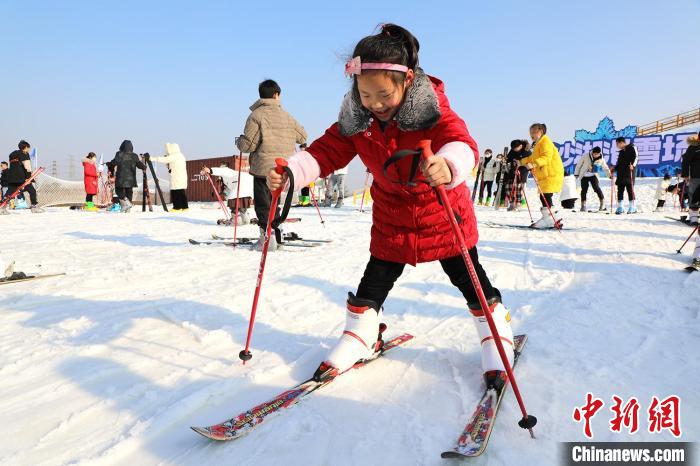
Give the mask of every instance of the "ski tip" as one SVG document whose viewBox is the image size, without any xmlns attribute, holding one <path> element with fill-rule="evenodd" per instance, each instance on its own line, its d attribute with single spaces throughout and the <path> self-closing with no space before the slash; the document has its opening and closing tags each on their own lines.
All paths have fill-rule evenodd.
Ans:
<svg viewBox="0 0 700 466">
<path fill-rule="evenodd" d="M 466 455 L 453 450 L 449 450 L 451 451 L 446 451 L 441 453 L 441 458 L 446 459 L 461 459 L 468 458 L 476 456 L 478 456 L 478 454 L 474 455 Z"/>
<path fill-rule="evenodd" d="M 189 240 L 188 240 L 190 244 L 197 244 L 197 241 L 194 240 L 190 238 Z"/>
<path fill-rule="evenodd" d="M 193 426 L 191 427 L 190 427 L 193 431 L 209 439 L 214 440 L 222 440 L 218 438 L 214 436 L 213 436 L 210 429 L 205 427 L 199 427 Z"/>
</svg>

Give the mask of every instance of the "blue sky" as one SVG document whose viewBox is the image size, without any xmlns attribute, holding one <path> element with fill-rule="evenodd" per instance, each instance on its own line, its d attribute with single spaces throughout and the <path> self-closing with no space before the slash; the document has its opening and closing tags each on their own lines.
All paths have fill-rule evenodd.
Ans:
<svg viewBox="0 0 700 466">
<path fill-rule="evenodd" d="M 657 1 L 428 2 L 410 1 L 297 2 L 169 1 L 67 1 L 0 0 L 0 152 L 10 153 L 22 137 L 39 149 L 42 164 L 95 151 L 110 159 L 123 139 L 132 139 L 137 152 L 163 153 L 164 142 L 178 142 L 188 158 L 234 154 L 233 138 L 240 133 L 262 78 L 274 78 L 281 84 L 283 104 L 315 137 L 336 120 L 339 104 L 350 83 L 343 76 L 343 60 L 361 37 L 372 33 L 379 22 L 397 22 L 412 31 L 421 42 L 420 63 L 427 72 L 444 79 L 453 108 L 464 118 L 481 149 L 502 147 L 515 137 L 526 137 L 530 122 L 546 121 L 554 140 L 571 139 L 576 128 L 594 129 L 601 117 L 608 115 L 620 126 L 645 123 L 700 106 L 700 4 L 697 0 Z"/>
</svg>

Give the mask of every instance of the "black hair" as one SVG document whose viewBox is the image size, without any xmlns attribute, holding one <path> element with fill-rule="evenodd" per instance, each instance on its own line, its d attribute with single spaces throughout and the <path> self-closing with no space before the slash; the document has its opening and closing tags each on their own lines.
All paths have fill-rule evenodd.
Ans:
<svg viewBox="0 0 700 466">
<path fill-rule="evenodd" d="M 664 175 L 663 179 L 666 180 L 672 179 L 671 178 L 671 176 L 667 171 Z"/>
<path fill-rule="evenodd" d="M 601 153 L 601 148 L 597 146 L 592 149 L 593 154 L 594 153 Z"/>
<path fill-rule="evenodd" d="M 352 57 L 359 57 L 363 63 L 386 63 L 403 65 L 415 71 L 419 64 L 418 55 L 420 46 L 418 41 L 406 28 L 389 23 L 381 25 L 380 33 L 365 37 L 358 42 L 354 49 Z M 386 70 L 377 70 L 388 75 L 396 85 L 404 84 L 406 73 Z M 353 83 L 353 90 L 357 93 L 357 80 L 354 76 Z"/>
<path fill-rule="evenodd" d="M 90 152 L 87 156 L 87 158 L 96 158 L 96 154 L 94 152 Z"/>
<path fill-rule="evenodd" d="M 22 140 L 18 143 L 18 147 L 20 150 L 24 150 L 25 148 L 29 148 L 31 147 L 29 143 L 24 140 Z"/>
<path fill-rule="evenodd" d="M 268 79 L 261 82 L 258 89 L 260 98 L 273 98 L 275 94 L 281 94 L 281 88 L 274 80 Z"/>
<path fill-rule="evenodd" d="M 616 143 L 626 143 L 626 139 L 623 137 L 617 137 L 616 139 Z"/>
<path fill-rule="evenodd" d="M 494 152 L 492 150 L 492 149 L 489 148 L 485 150 L 485 153 L 489 152 L 490 153 Z"/>
<path fill-rule="evenodd" d="M 530 129 L 535 129 L 540 130 L 545 134 L 547 133 L 547 129 L 546 124 L 542 123 L 533 123 L 530 127 Z"/>
<path fill-rule="evenodd" d="M 517 140 L 512 140 L 510 144 L 510 148 L 514 151 L 517 146 L 521 145 L 525 146 L 527 143 L 527 141 L 523 140 L 519 140 L 515 139 Z"/>
<path fill-rule="evenodd" d="M 9 165 L 8 162 L 4 161 L 2 161 L 1 163 L 0 161 L 0 165 Z"/>
</svg>

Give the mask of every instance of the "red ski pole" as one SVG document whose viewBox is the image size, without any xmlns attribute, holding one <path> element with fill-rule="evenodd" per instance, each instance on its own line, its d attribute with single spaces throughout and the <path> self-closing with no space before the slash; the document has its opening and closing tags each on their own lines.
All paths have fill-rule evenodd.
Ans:
<svg viewBox="0 0 700 466">
<path fill-rule="evenodd" d="M 230 216 L 228 210 L 226 206 L 223 202 L 219 193 L 218 190 L 214 184 L 211 174 L 207 174 L 207 177 L 210 182 L 210 183 L 222 210 L 227 219 L 230 219 Z"/>
<path fill-rule="evenodd" d="M 697 225 L 687 238 L 683 244 L 676 252 L 679 254 L 680 254 L 684 246 L 686 245 L 693 235 L 695 233 L 698 231 L 698 227 Z"/>
<path fill-rule="evenodd" d="M 272 224 L 274 219 L 277 206 L 282 190 L 281 186 L 272 193 L 272 199 L 268 216 L 266 228 L 265 239 L 263 245 L 256 287 L 252 306 L 245 347 L 239 354 L 239 358 L 245 363 L 253 357 L 249 350 L 256 313 L 258 301 L 260 293 L 269 245 L 272 228 Z M 288 165 L 285 159 L 277 158 L 275 170 L 278 174 L 283 174 L 285 169 Z M 293 186 L 290 186 L 290 190 L 293 190 Z"/>
<path fill-rule="evenodd" d="M 234 228 L 233 245 L 235 249 L 237 239 L 237 227 L 239 210 L 240 194 L 241 175 L 242 159 L 242 152 L 239 152 L 238 168 L 238 172 L 237 191 L 235 205 L 235 214 L 233 224 L 234 224 Z"/>
<path fill-rule="evenodd" d="M 529 215 L 531 219 L 531 222 L 534 223 L 534 219 L 532 215 L 526 193 L 526 189 L 527 177 L 526 177 L 521 189 L 525 200 Z"/>
<path fill-rule="evenodd" d="M 490 312 L 488 304 L 472 261 L 462 232 L 457 222 L 444 186 L 441 185 L 434 188 L 446 213 L 453 232 L 458 242 L 462 256 L 475 289 L 482 308 L 495 343 L 511 384 L 521 410 L 523 417 L 518 423 L 521 428 L 528 429 L 532 438 L 535 438 L 532 429 L 536 424 L 537 420 L 533 415 L 528 415 L 523 401 L 513 372 L 497 329 Z M 426 159 L 433 155 L 430 140 L 423 140 L 419 142 L 418 146 L 422 153 L 422 157 Z"/>
<path fill-rule="evenodd" d="M 363 194 L 361 199 L 361 203 L 359 211 L 363 213 L 363 207 L 367 189 L 367 184 L 369 180 L 370 173 L 368 170 L 367 172 L 363 188 Z"/>
<path fill-rule="evenodd" d="M 554 228 L 561 232 L 561 227 L 560 223 L 556 220 L 551 209 L 551 207 L 544 194 L 534 173 L 534 172 L 530 171 L 532 174 L 534 180 L 540 194 L 547 208 L 549 213 L 553 220 L 554 224 Z"/>
<path fill-rule="evenodd" d="M 25 180 L 13 193 L 5 197 L 5 198 L 0 204 L 0 208 L 5 207 L 9 202 L 9 201 L 15 197 L 22 191 L 40 174 L 44 171 L 44 167 L 40 167 L 32 173 L 30 177 Z"/>
<path fill-rule="evenodd" d="M 325 229 L 325 223 L 320 211 L 316 198 L 315 193 L 314 194 L 315 189 L 309 189 L 312 199 L 312 201 L 318 213 L 321 223 L 324 227 Z M 339 196 L 343 195 L 339 192 Z"/>
</svg>

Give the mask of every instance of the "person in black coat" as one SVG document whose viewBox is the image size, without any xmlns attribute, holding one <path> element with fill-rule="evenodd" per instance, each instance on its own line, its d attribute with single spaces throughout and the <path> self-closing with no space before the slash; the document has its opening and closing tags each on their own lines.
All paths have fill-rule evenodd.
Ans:
<svg viewBox="0 0 700 466">
<path fill-rule="evenodd" d="M 527 167 L 519 165 L 519 161 L 524 158 L 532 155 L 529 142 L 525 140 L 513 140 L 510 144 L 510 149 L 507 155 L 506 163 L 507 169 L 505 177 L 504 193 L 508 201 L 508 211 L 518 210 L 522 200 L 522 193 L 529 173 Z"/>
<path fill-rule="evenodd" d="M 632 143 L 628 144 L 623 136 L 616 139 L 616 145 L 619 151 L 617 162 L 614 168 L 616 179 L 618 205 L 615 214 L 621 214 L 625 211 L 622 206 L 625 191 L 627 192 L 629 204 L 628 214 L 637 212 L 635 203 L 634 184 L 634 172 L 636 168 L 638 155 L 636 147 Z"/>
<path fill-rule="evenodd" d="M 115 177 L 115 187 L 121 209 L 124 212 L 128 212 L 132 208 L 133 188 L 137 186 L 137 181 L 136 172 L 137 168 L 143 170 L 147 169 L 145 165 L 134 151 L 132 142 L 128 140 L 124 140 L 120 146 L 113 160 L 108 163 L 108 168 Z"/>
<path fill-rule="evenodd" d="M 689 210 L 689 220 L 691 224 L 696 225 L 698 221 L 698 212 L 700 208 L 700 199 L 695 203 L 693 199 L 699 197 L 693 195 L 700 190 L 700 131 L 697 136 L 692 136 L 688 138 L 688 147 L 682 158 L 681 174 L 686 184 L 688 195 L 690 199 Z"/>
<path fill-rule="evenodd" d="M 9 167 L 4 174 L 4 180 L 7 186 L 7 190 L 10 195 L 16 191 L 32 174 L 32 170 L 29 152 L 31 147 L 28 142 L 21 140 L 18 145 L 18 150 L 13 151 L 9 156 Z M 44 211 L 38 205 L 38 199 L 36 190 L 31 182 L 22 191 L 19 196 L 25 192 L 29 194 L 31 203 L 31 211 L 34 213 L 40 213 Z"/>
<path fill-rule="evenodd" d="M 7 185 L 7 181 L 5 179 L 5 174 L 8 169 L 9 168 L 8 163 L 3 161 L 4 162 L 0 162 L 0 199 L 4 199 Z"/>
</svg>

